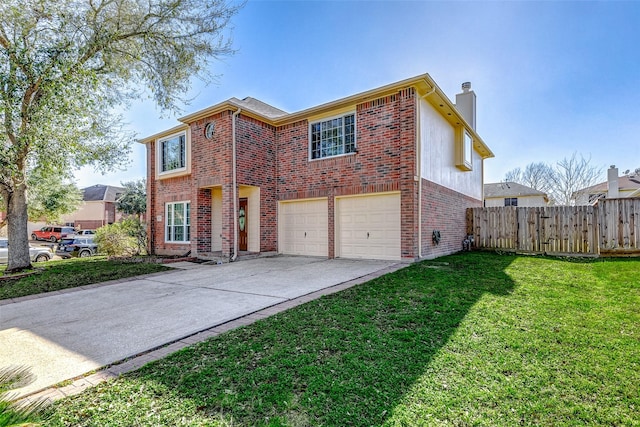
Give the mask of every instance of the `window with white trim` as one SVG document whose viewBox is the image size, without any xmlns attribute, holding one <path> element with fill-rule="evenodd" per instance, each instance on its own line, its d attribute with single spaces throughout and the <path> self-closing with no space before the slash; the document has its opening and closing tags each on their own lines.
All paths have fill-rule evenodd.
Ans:
<svg viewBox="0 0 640 427">
<path fill-rule="evenodd" d="M 456 166 L 463 171 L 471 171 L 473 168 L 473 139 L 470 133 L 462 127 L 458 127 L 456 131 L 456 145 L 455 150 L 456 162 Z"/>
<path fill-rule="evenodd" d="M 158 141 L 160 148 L 159 152 L 160 158 L 160 173 L 171 172 L 186 169 L 186 132 L 166 138 Z"/>
<path fill-rule="evenodd" d="M 352 153 L 356 152 L 355 123 L 355 114 L 351 113 L 346 115 L 312 123 L 310 125 L 310 159 L 319 159 Z"/>
<path fill-rule="evenodd" d="M 517 207 L 518 205 L 518 199 L 516 198 L 504 198 L 504 207 L 511 206 Z"/>
<path fill-rule="evenodd" d="M 464 152 L 463 159 L 465 164 L 471 169 L 472 167 L 472 158 L 473 144 L 473 140 L 471 136 L 468 132 L 464 131 L 463 142 L 463 148 Z"/>
<path fill-rule="evenodd" d="M 182 201 L 183 202 L 167 203 L 166 206 L 166 236 L 165 238 L 166 242 L 183 243 L 188 243 L 190 240 L 190 202 Z"/>
</svg>

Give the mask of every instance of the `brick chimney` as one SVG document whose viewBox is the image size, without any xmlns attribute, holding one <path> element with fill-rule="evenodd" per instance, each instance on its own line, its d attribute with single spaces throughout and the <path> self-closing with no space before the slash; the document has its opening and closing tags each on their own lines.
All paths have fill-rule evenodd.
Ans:
<svg viewBox="0 0 640 427">
<path fill-rule="evenodd" d="M 476 96 L 473 90 L 471 90 L 471 82 L 463 82 L 462 85 L 462 93 L 456 94 L 456 107 L 463 117 L 472 128 L 472 129 L 476 130 Z"/>
<path fill-rule="evenodd" d="M 618 170 L 615 165 L 611 165 L 607 172 L 608 180 L 608 187 L 607 198 L 611 199 L 614 198 L 619 198 L 619 189 L 618 174 Z"/>
</svg>

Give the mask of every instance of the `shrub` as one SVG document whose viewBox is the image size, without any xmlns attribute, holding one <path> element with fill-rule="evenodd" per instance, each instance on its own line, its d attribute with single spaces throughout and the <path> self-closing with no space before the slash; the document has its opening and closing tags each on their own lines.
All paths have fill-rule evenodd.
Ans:
<svg viewBox="0 0 640 427">
<path fill-rule="evenodd" d="M 98 246 L 100 253 L 104 253 L 108 256 L 134 256 L 146 254 L 147 237 L 145 224 L 138 218 L 133 216 L 116 223 L 104 226 L 96 230 L 96 235 L 94 239 Z"/>
</svg>

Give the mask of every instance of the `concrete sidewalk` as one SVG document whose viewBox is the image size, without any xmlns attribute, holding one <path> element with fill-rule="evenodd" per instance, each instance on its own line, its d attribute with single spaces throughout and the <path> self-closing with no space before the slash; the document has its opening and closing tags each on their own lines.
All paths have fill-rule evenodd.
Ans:
<svg viewBox="0 0 640 427">
<path fill-rule="evenodd" d="M 23 298 L 14 302 L 0 301 L 0 366 L 23 365 L 30 366 L 37 379 L 34 383 L 17 390 L 20 396 L 45 397 L 54 399 L 77 393 L 97 382 L 137 368 L 150 361 L 163 357 L 188 345 L 330 293 L 338 291 L 406 266 L 388 261 L 326 259 L 277 256 L 214 266 L 188 263 L 173 265 L 180 270 L 150 275 L 126 281 Z M 53 385 L 72 379 L 77 379 L 66 387 L 51 389 Z M 83 375 L 107 366 L 111 367 L 89 376 Z"/>
</svg>

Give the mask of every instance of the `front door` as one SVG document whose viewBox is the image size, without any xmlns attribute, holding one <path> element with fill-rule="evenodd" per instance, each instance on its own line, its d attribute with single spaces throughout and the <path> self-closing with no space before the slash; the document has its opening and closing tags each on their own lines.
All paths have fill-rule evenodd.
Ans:
<svg viewBox="0 0 640 427">
<path fill-rule="evenodd" d="M 248 251 L 247 227 L 248 229 L 247 212 L 247 198 L 240 198 L 239 201 L 238 222 L 239 232 L 239 251 Z"/>
</svg>

